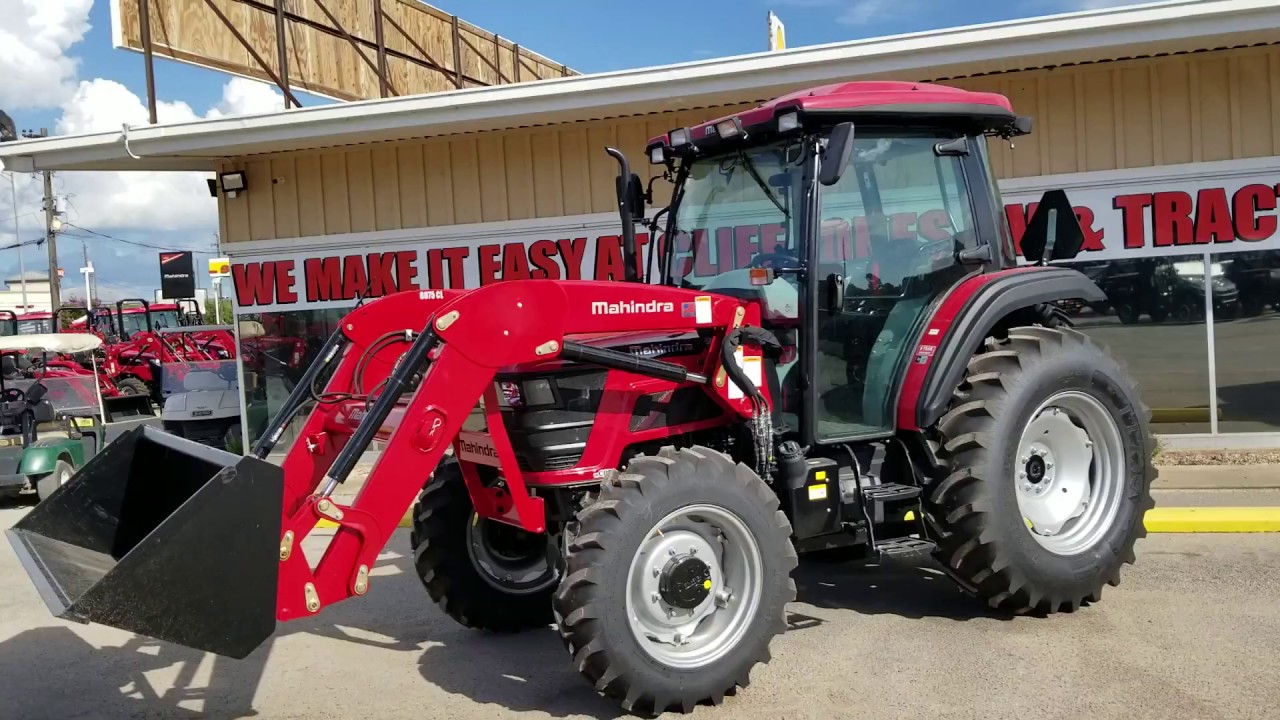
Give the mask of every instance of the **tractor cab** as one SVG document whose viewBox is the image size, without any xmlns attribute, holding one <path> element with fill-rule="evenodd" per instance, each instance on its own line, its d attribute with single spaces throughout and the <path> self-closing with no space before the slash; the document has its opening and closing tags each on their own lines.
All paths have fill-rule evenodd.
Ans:
<svg viewBox="0 0 1280 720">
<path fill-rule="evenodd" d="M 935 346 L 915 342 L 937 299 L 967 276 L 1017 265 L 1011 234 L 1000 209 L 987 147 L 988 138 L 1009 139 L 1030 132 L 1030 119 L 1017 117 L 1004 97 L 935 86 L 887 82 L 837 84 L 785 96 L 751 110 L 691 127 L 678 128 L 649 142 L 646 154 L 675 182 L 663 237 L 670 238 L 646 265 L 662 284 L 751 300 L 760 306 L 763 327 L 776 334 L 783 349 L 773 364 L 783 418 L 805 445 L 842 443 L 889 436 L 894 433 L 896 392 L 912 352 L 926 356 Z M 1068 232 L 1055 241 L 1056 259 L 1073 256 L 1083 239 Z"/>
</svg>

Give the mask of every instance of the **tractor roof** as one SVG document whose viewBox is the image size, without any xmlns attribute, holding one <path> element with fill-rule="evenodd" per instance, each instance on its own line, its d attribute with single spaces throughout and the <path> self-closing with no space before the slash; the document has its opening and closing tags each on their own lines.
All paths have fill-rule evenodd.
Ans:
<svg viewBox="0 0 1280 720">
<path fill-rule="evenodd" d="M 718 137 L 717 125 L 736 118 L 744 129 L 749 130 L 754 126 L 772 125 L 776 117 L 795 111 L 807 117 L 818 116 L 853 120 L 868 119 L 918 121 L 967 122 L 991 129 L 1011 124 L 1017 118 L 1008 99 L 999 94 L 970 91 L 938 84 L 892 81 L 862 81 L 825 85 L 784 95 L 756 107 L 690 127 L 689 137 L 699 145 L 704 138 Z M 648 145 L 665 144 L 669 139 L 665 134 L 652 139 Z"/>
</svg>

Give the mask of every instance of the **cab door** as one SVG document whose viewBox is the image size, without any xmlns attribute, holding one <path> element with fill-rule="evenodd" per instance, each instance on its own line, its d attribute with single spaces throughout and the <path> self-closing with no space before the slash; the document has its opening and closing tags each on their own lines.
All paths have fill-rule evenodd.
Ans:
<svg viewBox="0 0 1280 720">
<path fill-rule="evenodd" d="M 808 343 L 806 404 L 812 440 L 824 444 L 891 434 L 894 428 L 896 389 L 932 302 L 976 267 L 960 263 L 959 252 L 979 242 L 961 155 L 940 151 L 939 144 L 957 137 L 954 133 L 857 129 L 851 164 L 836 185 L 818 188 L 816 228 L 810 233 L 816 246 L 810 257 L 815 342 Z"/>
</svg>

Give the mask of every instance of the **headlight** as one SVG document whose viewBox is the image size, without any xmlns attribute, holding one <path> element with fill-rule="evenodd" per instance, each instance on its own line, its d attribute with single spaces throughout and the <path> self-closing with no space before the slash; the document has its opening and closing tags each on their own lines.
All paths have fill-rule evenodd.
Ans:
<svg viewBox="0 0 1280 720">
<path fill-rule="evenodd" d="M 518 383 L 509 381 L 499 381 L 497 384 L 497 397 L 499 406 L 505 408 L 511 408 L 520 407 L 524 405 L 522 394 Z"/>
<path fill-rule="evenodd" d="M 556 396 L 549 379 L 541 378 L 537 379 L 524 381 L 522 386 L 525 403 L 530 406 L 554 405 L 556 401 Z"/>
</svg>

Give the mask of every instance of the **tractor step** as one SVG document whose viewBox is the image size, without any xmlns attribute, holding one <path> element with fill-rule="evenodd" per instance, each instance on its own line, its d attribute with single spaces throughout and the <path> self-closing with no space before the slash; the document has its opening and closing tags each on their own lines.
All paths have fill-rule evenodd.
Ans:
<svg viewBox="0 0 1280 720">
<path fill-rule="evenodd" d="M 875 546 L 876 553 L 882 558 L 907 559 L 930 555 L 936 546 L 932 541 L 908 537 L 900 537 L 876 541 Z"/>
<path fill-rule="evenodd" d="M 893 519 L 891 514 L 886 513 L 886 507 L 900 503 L 916 503 L 921 494 L 921 487 L 894 483 L 884 483 L 862 487 L 862 497 L 866 512 L 867 519 L 877 525 L 883 523 L 888 519 Z"/>
</svg>

